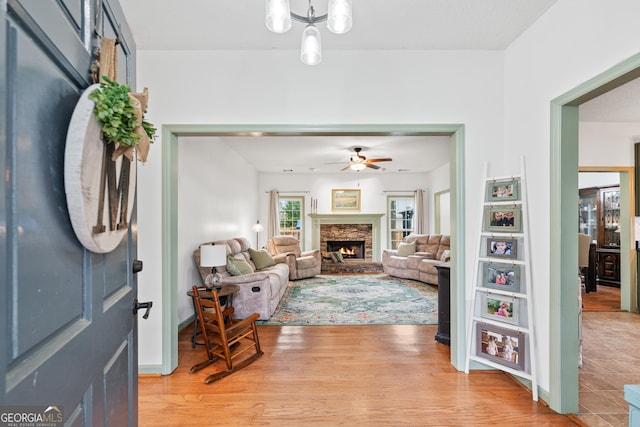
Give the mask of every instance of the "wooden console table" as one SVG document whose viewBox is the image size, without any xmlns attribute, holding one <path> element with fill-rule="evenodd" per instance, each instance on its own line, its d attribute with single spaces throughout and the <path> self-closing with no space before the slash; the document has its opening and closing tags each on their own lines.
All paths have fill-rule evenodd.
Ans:
<svg viewBox="0 0 640 427">
<path fill-rule="evenodd" d="M 450 345 L 450 262 L 438 264 L 436 267 L 438 272 L 438 329 L 435 338 L 436 341 L 446 345 Z"/>
</svg>

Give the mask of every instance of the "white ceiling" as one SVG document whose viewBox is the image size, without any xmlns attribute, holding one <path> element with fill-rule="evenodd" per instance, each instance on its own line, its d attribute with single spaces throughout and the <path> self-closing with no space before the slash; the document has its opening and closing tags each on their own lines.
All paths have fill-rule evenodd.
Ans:
<svg viewBox="0 0 640 427">
<path fill-rule="evenodd" d="M 342 49 L 416 50 L 431 49 L 464 49 L 503 50 L 558 0 L 353 0 L 353 29 L 342 36 L 330 33 L 324 24 L 318 24 L 322 36 L 323 50 Z M 288 34 L 275 34 L 268 31 L 264 22 L 265 0 L 120 0 L 139 50 L 298 50 L 303 24 L 295 22 Z M 261 172 L 338 172 L 344 165 L 324 165 L 330 162 L 347 161 L 353 148 L 359 145 L 367 158 L 392 157 L 394 162 L 380 163 L 388 171 L 428 172 L 448 162 L 448 139 L 444 137 L 429 137 L 371 136 L 367 137 L 311 136 L 263 137 L 206 137 L 229 145 Z M 640 82 L 634 81 L 580 106 L 580 121 L 640 121 Z M 306 14 L 308 0 L 290 0 L 292 11 L 302 15 Z M 326 13 L 326 0 L 312 0 L 317 16 Z M 368 169 L 361 173 L 381 173 Z"/>
<path fill-rule="evenodd" d="M 353 27 L 349 33 L 342 35 L 331 34 L 323 23 L 317 25 L 322 34 L 323 49 L 504 49 L 558 0 L 354 0 L 353 5 Z M 120 0 L 139 49 L 179 49 L 200 50 L 217 49 L 234 50 L 257 49 L 298 49 L 304 24 L 295 22 L 287 34 L 273 34 L 265 27 L 265 0 Z M 306 15 L 308 0 L 290 0 L 292 11 L 300 15 Z M 312 0 L 317 16 L 326 13 L 327 0 Z"/>
</svg>

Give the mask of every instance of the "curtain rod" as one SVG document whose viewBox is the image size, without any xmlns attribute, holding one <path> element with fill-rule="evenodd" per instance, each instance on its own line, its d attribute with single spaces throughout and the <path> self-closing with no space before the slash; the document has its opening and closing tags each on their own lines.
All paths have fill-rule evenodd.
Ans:
<svg viewBox="0 0 640 427">
<path fill-rule="evenodd" d="M 287 193 L 310 193 L 310 191 L 306 190 L 292 191 L 294 190 L 288 191 L 280 191 L 276 190 L 276 192 L 280 194 Z M 265 193 L 269 193 L 272 191 L 265 191 Z"/>
</svg>

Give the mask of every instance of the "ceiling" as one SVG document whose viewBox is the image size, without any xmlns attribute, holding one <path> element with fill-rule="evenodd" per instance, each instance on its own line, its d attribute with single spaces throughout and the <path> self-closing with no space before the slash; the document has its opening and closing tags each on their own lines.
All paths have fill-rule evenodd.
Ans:
<svg viewBox="0 0 640 427">
<path fill-rule="evenodd" d="M 353 29 L 342 36 L 330 33 L 324 24 L 318 24 L 322 37 L 323 49 L 360 50 L 377 49 L 386 50 L 463 49 L 504 50 L 558 0 L 354 0 L 353 5 Z M 303 24 L 294 21 L 292 28 L 287 34 L 275 34 L 268 31 L 264 22 L 265 0 L 120 0 L 139 50 L 298 50 Z M 448 162 L 448 137 L 382 136 L 355 137 L 295 136 L 228 137 L 208 137 L 227 144 L 261 172 L 292 171 L 298 173 L 338 172 L 344 165 L 326 165 L 326 163 L 347 161 L 354 147 L 363 147 L 363 154 L 369 158 L 392 157 L 394 161 L 380 164 L 389 172 L 428 172 Z M 617 122 L 640 121 L 640 81 L 633 81 L 580 106 L 580 121 L 610 121 Z M 309 0 L 290 0 L 292 11 L 305 15 Z M 326 0 L 312 0 L 317 16 L 326 13 Z M 366 169 L 363 173 L 378 173 L 383 172 Z M 298 61 L 297 52 L 292 60 Z"/>
<path fill-rule="evenodd" d="M 323 49 L 398 49 L 402 50 L 423 49 L 504 49 L 558 0 L 354 0 L 353 5 L 353 28 L 347 34 L 336 35 L 329 32 L 324 23 L 318 24 L 322 37 Z M 209 50 L 298 49 L 304 24 L 295 22 L 287 34 L 272 34 L 265 26 L 265 0 L 120 0 L 139 49 Z M 292 11 L 300 15 L 306 15 L 308 0 L 290 0 Z M 327 0 L 312 0 L 317 16 L 326 13 Z"/>
</svg>

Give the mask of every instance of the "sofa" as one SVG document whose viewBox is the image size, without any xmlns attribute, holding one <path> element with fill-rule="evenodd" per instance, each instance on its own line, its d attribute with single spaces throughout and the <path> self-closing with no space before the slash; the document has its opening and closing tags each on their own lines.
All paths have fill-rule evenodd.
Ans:
<svg viewBox="0 0 640 427">
<path fill-rule="evenodd" d="M 416 280 L 433 285 L 438 285 L 437 265 L 450 260 L 450 235 L 438 235 L 416 234 L 412 233 L 405 237 L 396 250 L 386 249 L 382 251 L 382 263 L 384 273 L 397 277 Z"/>
<path fill-rule="evenodd" d="M 301 251 L 299 242 L 294 236 L 274 236 L 268 240 L 267 245 L 269 253 L 275 257 L 282 255 L 286 256 L 286 261 L 289 267 L 289 280 L 296 280 L 313 277 L 321 273 L 321 255 L 319 249 L 312 250 L 304 252 Z"/>
<path fill-rule="evenodd" d="M 275 264 L 258 270 L 249 252 L 251 245 L 250 240 L 243 237 L 203 243 L 193 252 L 193 257 L 204 284 L 207 275 L 211 273 L 211 267 L 200 267 L 200 246 L 209 244 L 226 245 L 227 254 L 238 260 L 244 260 L 250 265 L 250 272 L 239 275 L 231 275 L 227 270 L 227 266 L 215 267 L 216 272 L 220 274 L 222 285 L 231 284 L 239 286 L 240 290 L 233 295 L 234 318 L 242 319 L 258 312 L 260 320 L 267 320 L 274 312 L 287 287 L 289 279 L 289 268 L 286 262 L 286 256 L 272 257 Z"/>
</svg>

